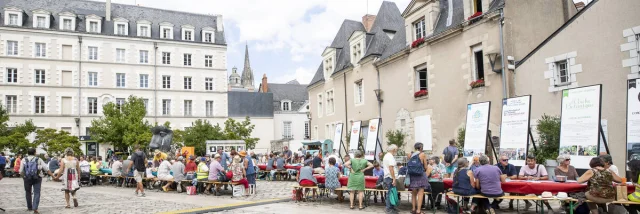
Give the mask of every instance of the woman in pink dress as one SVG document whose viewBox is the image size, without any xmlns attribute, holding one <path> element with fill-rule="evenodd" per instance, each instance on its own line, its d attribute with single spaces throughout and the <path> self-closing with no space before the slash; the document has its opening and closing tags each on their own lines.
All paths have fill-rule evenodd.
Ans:
<svg viewBox="0 0 640 214">
<path fill-rule="evenodd" d="M 60 171 L 56 174 L 56 178 L 62 177 L 62 184 L 63 186 L 61 190 L 65 192 L 66 208 L 70 208 L 70 195 L 73 199 L 74 207 L 78 207 L 78 202 L 76 196 L 76 191 L 80 188 L 79 183 L 79 176 L 78 169 L 80 168 L 78 160 L 74 156 L 74 152 L 71 148 L 65 149 L 65 156 L 60 162 Z"/>
</svg>

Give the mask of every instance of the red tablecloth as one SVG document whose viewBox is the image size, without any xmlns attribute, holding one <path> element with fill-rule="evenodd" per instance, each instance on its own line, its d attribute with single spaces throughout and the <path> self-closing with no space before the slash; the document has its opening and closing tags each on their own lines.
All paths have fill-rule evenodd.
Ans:
<svg viewBox="0 0 640 214">
<path fill-rule="evenodd" d="M 375 188 L 378 177 L 372 176 L 365 176 L 365 187 L 368 188 Z M 339 178 L 339 181 L 342 186 L 347 186 L 348 182 L 348 177 L 344 176 L 343 176 Z M 314 175 L 314 176 L 318 182 L 319 183 L 325 183 L 325 176 L 321 175 Z"/>
<path fill-rule="evenodd" d="M 501 184 L 503 192 L 522 194 L 532 194 L 541 195 L 545 191 L 553 192 L 551 194 L 556 194 L 559 192 L 565 192 L 569 193 L 574 192 L 581 192 L 585 191 L 587 187 L 586 184 L 572 183 L 562 183 L 550 181 L 531 182 L 523 181 L 511 181 Z M 453 179 L 444 179 L 444 183 L 445 189 L 451 188 L 453 183 Z M 628 186 L 628 192 L 631 193 L 635 191 L 635 186 Z"/>
<path fill-rule="evenodd" d="M 285 168 L 288 169 L 294 169 L 298 170 L 302 167 L 301 165 L 297 166 L 291 165 L 285 165 Z M 260 169 L 261 170 L 266 170 L 266 164 L 257 164 L 257 165 Z"/>
</svg>

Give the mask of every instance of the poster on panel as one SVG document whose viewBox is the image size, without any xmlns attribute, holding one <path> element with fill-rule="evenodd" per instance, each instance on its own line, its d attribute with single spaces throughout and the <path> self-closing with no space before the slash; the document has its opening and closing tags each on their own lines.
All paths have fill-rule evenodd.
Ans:
<svg viewBox="0 0 640 214">
<path fill-rule="evenodd" d="M 489 118 L 490 102 L 481 102 L 483 103 L 467 104 L 467 114 L 465 130 L 465 135 L 464 152 L 464 157 L 471 157 L 481 155 L 485 153 L 485 151 L 487 140 L 487 134 Z"/>
<path fill-rule="evenodd" d="M 571 156 L 572 164 L 577 168 L 584 169 L 588 169 L 591 158 L 598 155 L 600 118 L 601 96 L 601 85 L 594 85 L 583 87 L 563 90 L 561 112 L 560 146 L 559 151 L 560 154 L 567 154 Z"/>
<path fill-rule="evenodd" d="M 349 152 L 350 156 L 352 156 L 352 158 L 356 150 L 358 150 L 358 146 L 360 138 L 361 125 L 361 121 L 356 121 L 352 122 L 352 125 L 350 133 Z"/>
<path fill-rule="evenodd" d="M 368 132 L 365 145 L 365 159 L 370 160 L 374 160 L 376 152 L 378 136 L 379 127 L 380 123 L 380 118 L 375 118 L 377 119 L 372 119 L 369 121 L 369 125 Z"/>
<path fill-rule="evenodd" d="M 627 144 L 627 160 L 640 160 L 640 86 L 640 78 L 638 79 L 633 79 L 628 81 L 628 87 L 627 110 L 627 130 L 626 134 Z"/>
<path fill-rule="evenodd" d="M 600 139 L 599 148 L 599 152 L 607 151 L 606 150 L 604 142 L 606 141 L 607 143 L 609 142 L 608 133 L 608 121 L 605 119 L 601 119 L 601 127 L 604 135 L 604 139 L 601 134 L 599 137 Z"/>
<path fill-rule="evenodd" d="M 432 150 L 432 134 L 431 117 L 430 115 L 427 115 L 423 116 L 419 116 L 414 119 L 414 134 L 416 141 L 414 142 L 419 142 L 423 143 L 423 150 L 425 151 L 429 150 L 428 151 Z"/>
<path fill-rule="evenodd" d="M 508 157 L 510 163 L 516 166 L 523 166 L 525 162 L 525 158 L 527 154 L 527 145 L 529 141 L 529 136 L 528 136 L 530 121 L 530 113 L 531 95 L 524 96 L 504 99 L 503 98 L 502 107 L 502 116 L 500 134 L 500 147 L 499 156 L 504 155 Z"/>
<path fill-rule="evenodd" d="M 342 145 L 341 146 L 342 140 L 341 141 L 342 137 L 343 125 L 342 123 L 338 123 L 337 125 L 336 123 L 336 128 L 334 133 L 333 144 L 333 149 L 335 150 L 335 154 L 338 154 Z"/>
</svg>

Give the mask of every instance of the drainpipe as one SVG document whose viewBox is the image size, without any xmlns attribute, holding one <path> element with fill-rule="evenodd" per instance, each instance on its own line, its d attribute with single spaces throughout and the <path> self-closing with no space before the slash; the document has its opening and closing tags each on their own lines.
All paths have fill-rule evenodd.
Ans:
<svg viewBox="0 0 640 214">
<path fill-rule="evenodd" d="M 81 97 L 82 69 L 82 36 L 78 36 L 79 51 L 78 64 L 78 119 L 79 117 L 78 124 L 77 122 L 76 126 L 78 129 L 78 138 L 81 134 L 81 130 L 80 126 L 81 120 Z"/>
<path fill-rule="evenodd" d="M 501 73 L 502 77 L 503 93 L 503 98 L 508 98 L 506 78 L 506 74 L 505 59 L 506 59 L 504 51 L 504 40 L 503 35 L 504 15 L 504 10 L 500 8 L 499 30 L 501 31 L 499 32 L 500 38 L 500 49 L 501 61 L 502 69 Z"/>
<path fill-rule="evenodd" d="M 380 85 L 381 87 L 380 79 L 380 75 L 379 68 L 375 63 L 379 61 L 379 59 L 377 56 L 373 61 L 372 63 L 374 66 L 376 70 L 377 74 L 377 87 L 378 93 L 381 93 L 381 90 Z M 381 118 L 381 109 L 382 101 L 379 96 L 381 96 L 381 94 L 377 97 L 379 111 L 378 112 L 378 118 Z"/>
<path fill-rule="evenodd" d="M 346 123 L 348 122 L 348 114 L 347 99 L 347 95 L 346 76 L 346 72 L 343 72 L 343 76 L 344 90 L 344 99 L 345 115 L 345 119 L 344 126 L 346 127 Z M 348 150 L 344 152 L 347 153 L 348 153 Z M 349 125 L 349 128 L 344 128 L 346 129 L 349 129 L 350 127 Z"/>
<path fill-rule="evenodd" d="M 154 67 L 154 97 L 153 101 L 154 105 L 154 123 L 157 123 L 157 82 L 158 82 L 157 75 L 157 51 L 158 47 L 157 42 L 154 42 Z"/>
</svg>

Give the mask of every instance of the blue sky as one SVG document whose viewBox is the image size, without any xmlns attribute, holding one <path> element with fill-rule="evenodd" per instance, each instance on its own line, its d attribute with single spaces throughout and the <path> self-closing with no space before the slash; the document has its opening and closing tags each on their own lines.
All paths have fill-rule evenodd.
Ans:
<svg viewBox="0 0 640 214">
<path fill-rule="evenodd" d="M 111 0 L 115 3 L 134 4 L 150 7 L 206 14 L 219 14 L 223 15 L 225 31 L 228 45 L 227 67 L 229 75 L 235 65 L 241 73 L 243 67 L 245 43 L 249 45 L 249 53 L 257 87 L 264 73 L 267 75 L 269 82 L 282 83 L 295 79 L 304 85 L 310 81 L 321 62 L 320 55 L 326 46 L 330 44 L 344 19 L 348 19 L 360 21 L 362 16 L 366 14 L 376 14 L 383 0 L 205 0 Z M 396 3 L 401 13 L 411 0 L 390 0 Z M 573 0 L 576 2 L 584 0 Z"/>
</svg>

